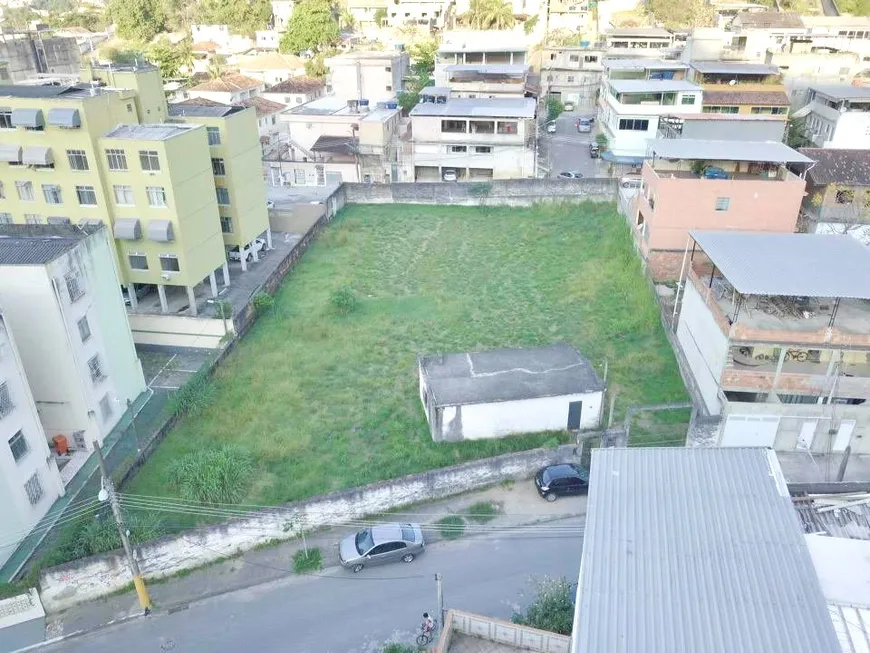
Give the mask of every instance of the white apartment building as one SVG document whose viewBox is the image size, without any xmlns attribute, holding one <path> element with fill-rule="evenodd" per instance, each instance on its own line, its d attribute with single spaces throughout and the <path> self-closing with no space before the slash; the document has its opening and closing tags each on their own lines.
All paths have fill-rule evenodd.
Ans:
<svg viewBox="0 0 870 653">
<path fill-rule="evenodd" d="M 543 48 L 541 67 L 541 92 L 544 97 L 551 96 L 565 102 L 572 102 L 579 107 L 594 107 L 603 71 L 602 63 L 604 50 L 585 48 L 578 46 L 561 46 Z"/>
<path fill-rule="evenodd" d="M 637 63 L 644 60 L 605 60 L 604 66 L 605 70 L 599 95 L 598 118 L 601 131 L 608 137 L 608 150 L 603 157 L 617 162 L 641 158 L 646 154 L 648 140 L 656 137 L 660 117 L 674 113 L 693 114 L 702 113 L 702 90 L 700 86 L 680 78 L 685 74 L 686 65 L 680 62 L 650 60 L 639 67 Z"/>
<path fill-rule="evenodd" d="M 448 67 L 459 65 L 498 65 L 525 66 L 529 64 L 527 48 L 517 36 L 510 32 L 484 31 L 469 31 L 467 32 L 453 32 L 445 35 L 436 55 L 434 77 L 435 86 L 442 87 L 448 86 Z"/>
<path fill-rule="evenodd" d="M 852 149 L 870 149 L 870 87 L 858 87 L 846 85 L 811 85 L 808 90 L 806 106 L 792 113 L 792 119 L 804 118 L 807 135 L 817 147 Z"/>
<path fill-rule="evenodd" d="M 402 50 L 372 51 L 349 52 L 325 59 L 325 63 L 330 72 L 327 84 L 327 91 L 337 98 L 344 100 L 366 100 L 373 104 L 378 101 L 391 100 L 403 89 L 403 81 L 410 67 L 410 59 L 408 53 Z"/>
<path fill-rule="evenodd" d="M 3 308 L 7 327 L 13 332 L 44 431 L 48 436 L 65 435 L 72 449 L 90 450 L 94 441 L 102 442 L 126 410 L 128 401 L 134 401 L 145 389 L 143 374 L 135 349 L 120 288 L 121 282 L 116 270 L 114 244 L 108 229 L 101 225 L 1 225 L 0 230 L 0 304 Z"/>
<path fill-rule="evenodd" d="M 438 181 L 455 176 L 457 181 L 469 181 L 535 177 L 535 143 L 536 137 L 535 114 L 536 102 L 531 98 L 501 98 L 497 99 L 451 99 L 441 102 L 420 102 L 410 113 L 411 122 L 413 165 L 413 176 L 407 175 L 413 181 Z"/>
<path fill-rule="evenodd" d="M 0 441 L 0 541 L 7 543 L 19 540 L 40 521 L 56 499 L 64 494 L 64 485 L 48 444 L 12 333 L 7 327 L 5 316 L 0 313 Z M 0 547 L 0 567 L 16 551 L 14 546 Z"/>
<path fill-rule="evenodd" d="M 507 98 L 514 97 L 521 98 L 536 91 L 528 86 L 528 66 L 524 65 L 496 64 L 457 64 L 445 66 L 444 72 L 451 98 Z"/>
</svg>

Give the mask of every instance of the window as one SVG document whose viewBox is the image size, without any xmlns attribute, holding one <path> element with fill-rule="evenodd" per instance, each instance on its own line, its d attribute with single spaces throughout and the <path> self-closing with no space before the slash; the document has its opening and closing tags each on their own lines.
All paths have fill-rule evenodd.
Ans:
<svg viewBox="0 0 870 653">
<path fill-rule="evenodd" d="M 467 133 L 467 123 L 463 120 L 441 120 L 441 129 L 442 133 Z"/>
<path fill-rule="evenodd" d="M 751 113 L 755 115 L 784 115 L 787 111 L 787 107 L 751 107 Z"/>
<path fill-rule="evenodd" d="M 226 206 L 230 204 L 229 192 L 227 188 L 217 187 L 216 192 L 217 204 Z"/>
<path fill-rule="evenodd" d="M 837 204 L 851 204 L 854 200 L 854 190 L 836 190 L 835 200 Z"/>
<path fill-rule="evenodd" d="M 142 254 L 129 254 L 128 257 L 130 268 L 134 270 L 147 270 L 149 269 L 146 255 Z"/>
<path fill-rule="evenodd" d="M 232 222 L 232 218 L 229 216 L 220 216 L 220 220 L 221 228 L 222 233 L 232 233 L 233 231 Z"/>
<path fill-rule="evenodd" d="M 24 487 L 31 505 L 36 505 L 43 496 L 43 489 L 39 479 L 38 472 L 35 472 L 25 484 Z"/>
<path fill-rule="evenodd" d="M 224 160 L 221 158 L 212 158 L 211 160 L 213 175 L 218 176 L 223 176 L 226 174 Z"/>
<path fill-rule="evenodd" d="M 306 174 L 304 169 L 294 169 L 294 185 L 306 185 Z"/>
<path fill-rule="evenodd" d="M 97 199 L 94 187 L 92 186 L 75 186 L 76 193 L 79 204 L 83 206 L 97 206 Z"/>
<path fill-rule="evenodd" d="M 175 255 L 165 255 L 161 254 L 159 257 L 162 270 L 166 272 L 180 272 L 179 261 Z"/>
<path fill-rule="evenodd" d="M 124 171 L 128 170 L 128 166 L 125 151 L 121 149 L 108 149 L 105 151 L 109 170 L 117 171 Z"/>
<path fill-rule="evenodd" d="M 158 208 L 167 206 L 165 189 L 162 187 L 146 187 L 146 191 L 148 199 L 149 206 Z"/>
<path fill-rule="evenodd" d="M 108 420 L 112 416 L 112 411 L 110 398 L 107 392 L 101 399 L 99 403 L 101 414 L 104 421 Z"/>
<path fill-rule="evenodd" d="M 22 431 L 18 430 L 8 441 L 8 444 L 12 453 L 14 461 L 17 462 L 27 454 L 29 450 L 27 442 Z"/>
<path fill-rule="evenodd" d="M 61 189 L 60 185 L 43 185 L 42 188 L 45 202 L 49 204 L 62 204 Z"/>
<path fill-rule="evenodd" d="M 139 153 L 140 166 L 143 171 L 147 171 L 156 172 L 160 171 L 159 155 L 157 151 L 147 150 L 141 150 Z"/>
<path fill-rule="evenodd" d="M 470 120 L 470 132 L 477 134 L 493 134 L 495 131 L 495 125 L 494 121 L 488 121 Z"/>
<path fill-rule="evenodd" d="M 573 55 L 569 55 L 569 62 L 574 63 L 579 63 L 579 55 L 571 54 Z"/>
<path fill-rule="evenodd" d="M 131 186 L 123 185 L 115 185 L 113 187 L 115 202 L 117 206 L 131 206 L 135 205 L 135 200 L 133 190 Z"/>
<path fill-rule="evenodd" d="M 100 354 L 96 354 L 88 360 L 88 366 L 91 378 L 94 383 L 98 383 L 106 378 L 99 355 Z"/>
<path fill-rule="evenodd" d="M 385 88 L 386 91 L 388 92 L 392 91 L 392 87 L 391 85 L 387 85 Z"/>
<path fill-rule="evenodd" d="M 86 316 L 83 316 L 77 323 L 78 329 L 80 336 L 81 342 L 84 343 L 91 337 L 91 332 L 88 321 Z"/>
<path fill-rule="evenodd" d="M 480 154 L 490 154 L 492 151 L 492 147 L 488 146 L 476 146 L 475 149 L 475 153 Z"/>
<path fill-rule="evenodd" d="M 567 77 L 567 83 L 573 83 L 575 79 L 575 77 L 570 75 L 568 76 Z"/>
<path fill-rule="evenodd" d="M 220 132 L 219 128 L 215 127 L 206 127 L 207 133 L 208 145 L 213 146 L 220 145 L 221 143 Z"/>
<path fill-rule="evenodd" d="M 7 383 L 5 382 L 0 385 L 0 418 L 6 417 L 12 411 L 14 407 Z"/>
<path fill-rule="evenodd" d="M 585 55 L 584 58 L 584 62 L 587 63 L 597 63 L 598 61 L 598 56 L 596 55 Z"/>
<path fill-rule="evenodd" d="M 0 225 L 5 224 L 12 224 L 12 217 L 11 213 L 5 212 L 0 212 Z"/>
<path fill-rule="evenodd" d="M 34 192 L 32 183 L 28 181 L 17 181 L 15 184 L 17 193 L 19 200 L 31 202 L 35 200 Z"/>
<path fill-rule="evenodd" d="M 453 146 L 449 146 L 449 152 L 454 153 L 466 153 L 467 151 L 467 146 L 461 145 L 451 145 Z"/>
<path fill-rule="evenodd" d="M 649 119 L 620 119 L 618 129 L 628 131 L 647 131 L 649 126 Z"/>
<path fill-rule="evenodd" d="M 4 109 L 0 111 L 0 129 L 14 129 L 11 118 L 12 114 L 11 109 Z"/>
<path fill-rule="evenodd" d="M 724 197 L 720 197 L 715 200 L 715 211 L 728 211 L 730 203 L 730 198 Z"/>
<path fill-rule="evenodd" d="M 497 134 L 517 134 L 518 130 L 518 123 L 515 121 L 499 121 L 497 124 Z"/>
<path fill-rule="evenodd" d="M 71 303 L 75 301 L 85 294 L 79 282 L 79 276 L 74 272 L 69 272 L 64 277 L 65 282 Z"/>
<path fill-rule="evenodd" d="M 392 67 L 388 66 L 384 68 L 386 72 L 391 72 L 391 68 Z"/>
<path fill-rule="evenodd" d="M 46 221 L 48 225 L 69 225 L 72 223 L 71 219 L 67 217 L 57 216 L 49 216 Z"/>
<path fill-rule="evenodd" d="M 736 106 L 705 106 L 701 108 L 703 113 L 709 113 L 732 114 L 737 114 L 740 108 Z"/>
<path fill-rule="evenodd" d="M 74 170 L 85 171 L 89 170 L 89 166 L 86 153 L 84 150 L 67 150 L 67 155 L 70 168 Z"/>
<path fill-rule="evenodd" d="M 31 225 L 42 224 L 42 218 L 40 214 L 31 214 L 27 213 L 23 215 L 25 219 L 25 224 Z"/>
<path fill-rule="evenodd" d="M 681 98 L 681 105 L 695 105 L 696 96 L 694 95 L 683 95 Z"/>
</svg>

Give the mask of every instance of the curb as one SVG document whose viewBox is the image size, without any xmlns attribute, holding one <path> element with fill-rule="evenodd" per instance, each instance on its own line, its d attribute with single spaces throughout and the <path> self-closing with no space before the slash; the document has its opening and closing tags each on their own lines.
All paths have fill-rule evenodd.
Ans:
<svg viewBox="0 0 870 653">
<path fill-rule="evenodd" d="M 297 574 L 291 570 L 269 579 L 240 584 L 199 595 L 192 600 L 176 602 L 158 610 L 153 610 L 149 616 L 159 615 L 165 616 L 188 609 L 191 606 L 216 597 L 286 579 L 295 576 L 302 578 L 309 574 Z M 145 613 L 138 613 L 114 619 L 104 623 L 52 638 L 8 653 L 24 653 L 78 638 L 138 619 L 146 617 Z M 558 515 L 544 516 L 538 519 L 511 526 L 505 526 L 505 531 L 539 524 L 584 516 L 585 512 L 577 512 Z M 463 535 L 455 540 L 448 540 L 441 538 L 431 543 L 436 544 L 443 542 L 456 542 L 471 538 L 482 538 L 492 535 L 489 533 L 472 533 Z M 321 571 L 339 568 L 339 564 L 325 567 Z"/>
</svg>

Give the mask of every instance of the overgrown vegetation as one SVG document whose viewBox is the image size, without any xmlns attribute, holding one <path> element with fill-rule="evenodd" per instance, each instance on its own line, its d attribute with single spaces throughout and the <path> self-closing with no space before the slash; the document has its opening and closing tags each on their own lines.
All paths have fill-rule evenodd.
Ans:
<svg viewBox="0 0 870 653">
<path fill-rule="evenodd" d="M 293 569 L 296 574 L 303 574 L 322 570 L 322 552 L 318 547 L 298 550 L 293 556 Z"/>
<path fill-rule="evenodd" d="M 215 391 L 214 386 L 206 369 L 200 369 L 188 379 L 186 383 L 173 394 L 169 401 L 169 409 L 172 414 L 181 415 L 197 415 L 212 402 Z"/>
<path fill-rule="evenodd" d="M 205 503 L 238 503 L 245 495 L 253 469 L 253 456 L 249 451 L 236 444 L 225 444 L 216 447 L 188 453 L 169 464 L 167 471 L 167 478 L 172 488 L 184 499 Z"/>
<path fill-rule="evenodd" d="M 564 110 L 564 104 L 557 98 L 553 97 L 549 97 L 546 102 L 547 116 L 547 121 L 554 121 Z"/>
<path fill-rule="evenodd" d="M 381 653 L 418 653 L 419 648 L 411 645 L 395 643 L 387 643 L 381 650 Z"/>
<path fill-rule="evenodd" d="M 552 578 L 546 577 L 536 582 L 536 597 L 523 611 L 515 613 L 511 618 L 514 623 L 564 635 L 570 635 L 573 627 L 574 605 L 576 587 L 565 578 Z"/>
<path fill-rule="evenodd" d="M 274 309 L 275 302 L 274 297 L 268 293 L 262 291 L 255 294 L 252 301 L 255 311 L 259 315 L 269 312 Z"/>
<path fill-rule="evenodd" d="M 279 43 L 279 51 L 285 53 L 298 53 L 309 50 L 316 51 L 324 49 L 338 41 L 340 34 L 339 24 L 333 11 L 333 6 L 330 0 L 302 0 L 295 5 L 286 30 Z"/>
<path fill-rule="evenodd" d="M 838 0 L 838 6 L 841 13 L 846 13 L 858 16 L 870 16 L 870 0 Z"/>
<path fill-rule="evenodd" d="M 461 516 L 455 515 L 449 515 L 440 519 L 435 522 L 442 537 L 446 539 L 455 539 L 459 538 L 464 534 L 466 525 L 465 521 Z"/>
<path fill-rule="evenodd" d="M 478 502 L 469 507 L 465 512 L 468 519 L 478 523 L 483 524 L 493 520 L 500 513 L 498 506 L 494 503 L 490 501 Z"/>
<path fill-rule="evenodd" d="M 621 420 L 626 406 L 685 400 L 684 389 L 652 295 L 634 251 L 628 230 L 612 204 L 545 204 L 523 209 L 500 208 L 487 214 L 476 207 L 404 205 L 353 205 L 344 209 L 317 238 L 275 296 L 275 310 L 260 318 L 214 373 L 212 399 L 194 418 L 183 416 L 125 490 L 144 495 L 178 495 L 167 478 L 167 465 L 185 455 L 229 444 L 240 444 L 253 455 L 255 471 L 242 502 L 269 505 L 558 441 L 568 442 L 568 435 L 534 434 L 495 440 L 433 443 L 420 403 L 416 355 L 434 352 L 456 352 L 568 342 L 602 370 L 607 359 L 610 383 L 621 386 L 614 419 Z M 356 310 L 339 314 L 329 296 L 341 287 L 353 288 Z M 195 523 L 196 518 L 173 514 L 173 519 Z"/>
<path fill-rule="evenodd" d="M 654 20 L 658 23 L 663 23 L 665 28 L 688 28 L 711 27 L 716 25 L 717 15 L 712 6 L 705 0 L 648 0 L 647 7 Z"/>
<path fill-rule="evenodd" d="M 18 584 L 8 583 L 0 583 L 0 600 L 25 593 L 27 589 Z"/>
<path fill-rule="evenodd" d="M 329 301 L 335 311 L 341 314 L 347 314 L 355 310 L 357 303 L 357 299 L 353 289 L 347 286 L 341 286 L 333 291 L 330 295 Z"/>
</svg>

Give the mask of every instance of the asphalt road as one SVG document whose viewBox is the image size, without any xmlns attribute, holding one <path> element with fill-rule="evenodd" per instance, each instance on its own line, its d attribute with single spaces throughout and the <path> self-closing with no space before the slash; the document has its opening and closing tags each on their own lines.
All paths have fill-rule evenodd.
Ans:
<svg viewBox="0 0 870 653">
<path fill-rule="evenodd" d="M 45 651 L 112 653 L 214 652 L 375 653 L 385 640 L 412 642 L 423 611 L 436 612 L 435 572 L 442 573 L 446 606 L 507 619 L 516 608 L 530 600 L 533 576 L 567 576 L 573 580 L 579 571 L 582 536 L 530 535 L 503 533 L 498 536 L 480 536 L 432 545 L 412 564 L 398 564 L 365 570 L 358 575 L 339 569 L 328 569 L 322 576 L 291 578 L 201 601 L 173 614 L 161 614 L 135 620 L 41 649 Z M 552 523 L 582 527 L 582 517 Z"/>
<path fill-rule="evenodd" d="M 557 119 L 556 133 L 552 134 L 544 132 L 540 140 L 539 165 L 548 170 L 547 176 L 553 178 L 563 171 L 579 171 L 586 177 L 607 176 L 599 159 L 590 159 L 588 146 L 594 138 L 594 133 L 578 133 L 575 124 L 576 120 L 581 116 L 586 117 L 593 116 L 595 112 L 594 108 L 589 108 L 570 113 L 563 113 Z"/>
</svg>

